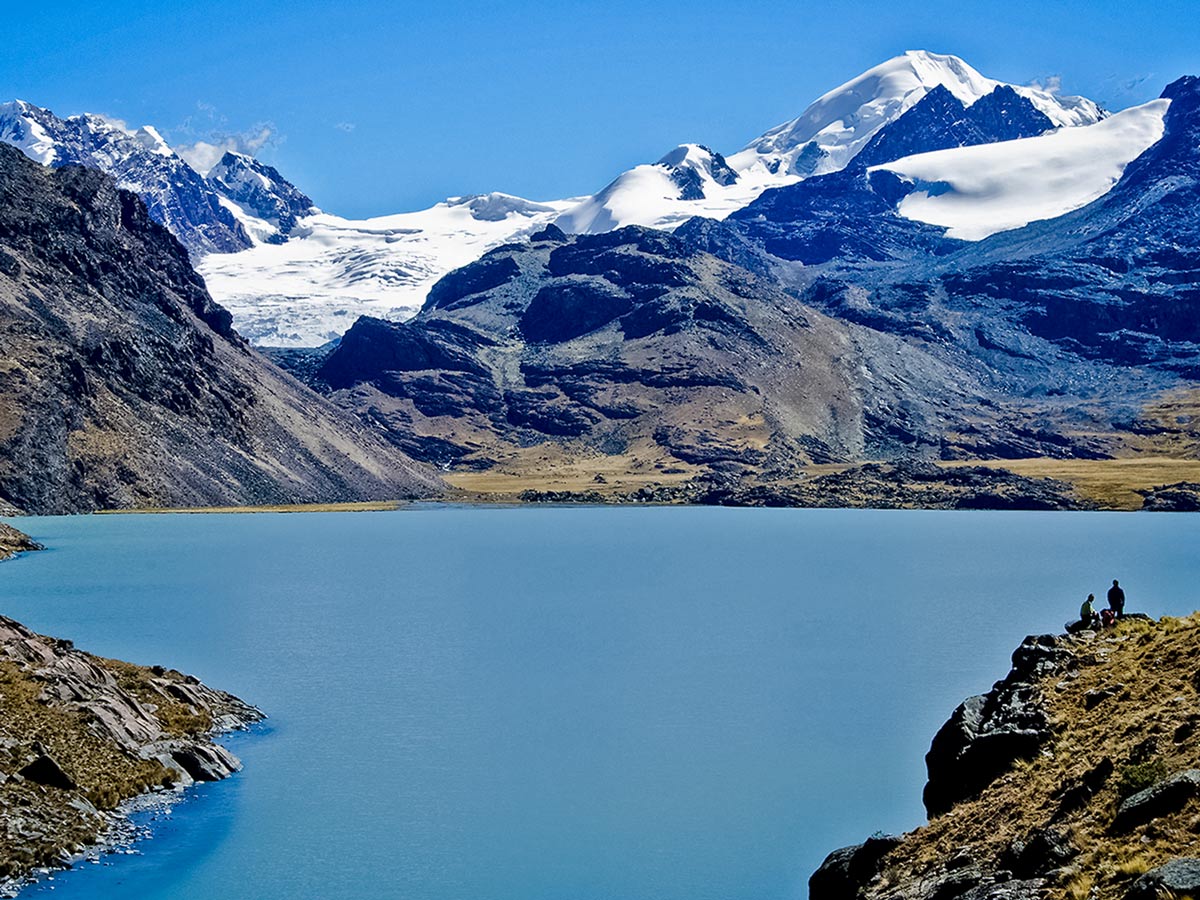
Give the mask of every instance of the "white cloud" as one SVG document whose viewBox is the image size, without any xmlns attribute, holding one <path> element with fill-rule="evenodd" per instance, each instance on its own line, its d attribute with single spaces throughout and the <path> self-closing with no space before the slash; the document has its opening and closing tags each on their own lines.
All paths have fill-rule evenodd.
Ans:
<svg viewBox="0 0 1200 900">
<path fill-rule="evenodd" d="M 1050 75 L 1043 78 L 1039 78 L 1032 81 L 1028 86 L 1052 94 L 1056 94 L 1061 93 L 1062 81 L 1061 75 Z"/>
<path fill-rule="evenodd" d="M 173 148 L 186 162 L 203 175 L 207 174 L 219 161 L 226 152 L 234 152 L 252 156 L 275 139 L 276 135 L 272 125 L 261 124 L 245 132 L 237 133 L 209 133 L 208 140 L 200 139 L 189 145 L 178 145 Z"/>
</svg>

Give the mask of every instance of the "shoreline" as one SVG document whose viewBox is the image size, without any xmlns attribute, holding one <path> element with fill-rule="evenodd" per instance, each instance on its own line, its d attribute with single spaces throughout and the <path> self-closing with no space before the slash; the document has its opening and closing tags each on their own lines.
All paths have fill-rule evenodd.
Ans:
<svg viewBox="0 0 1200 900">
<path fill-rule="evenodd" d="M 916 460 L 880 461 L 816 466 L 776 478 L 760 478 L 746 471 L 712 471 L 681 480 L 650 473 L 597 474 L 550 470 L 536 474 L 502 471 L 444 473 L 448 488 L 441 496 L 417 500 L 396 498 L 388 500 L 181 507 L 145 507 L 97 510 L 96 514 L 210 514 L 237 513 L 372 512 L 441 504 L 481 507 L 506 506 L 708 506 L 810 508 L 1024 510 L 1069 511 L 1200 511 L 1200 460 L 1170 459 L 1056 460 L 1037 458 L 1017 460 L 923 461 Z"/>
<path fill-rule="evenodd" d="M 216 740 L 225 734 L 245 730 L 266 718 L 264 712 L 228 693 L 207 686 L 194 677 L 162 666 L 143 666 L 90 654 L 75 648 L 72 641 L 44 636 L 0 614 L 0 802 L 6 839 L 0 846 L 0 889 L 6 889 L 42 872 L 68 866 L 91 847 L 103 847 L 114 826 L 127 814 L 129 801 L 228 777 L 241 769 L 241 762 Z"/>
<path fill-rule="evenodd" d="M 109 857 L 142 853 L 136 846 L 157 838 L 156 830 L 163 824 L 157 820 L 171 816 L 176 808 L 193 800 L 201 782 L 155 788 L 121 801 L 116 808 L 105 813 L 106 826 L 93 842 L 86 844 L 56 865 L 37 867 L 23 875 L 0 879 L 0 900 L 15 900 L 26 890 L 55 880 L 56 875 L 81 869 L 82 865 L 113 865 Z M 215 739 L 238 733 L 258 734 L 264 725 L 261 720 L 240 728 L 230 728 L 210 735 Z M 137 821 L 144 816 L 150 819 L 146 822 Z"/>
</svg>

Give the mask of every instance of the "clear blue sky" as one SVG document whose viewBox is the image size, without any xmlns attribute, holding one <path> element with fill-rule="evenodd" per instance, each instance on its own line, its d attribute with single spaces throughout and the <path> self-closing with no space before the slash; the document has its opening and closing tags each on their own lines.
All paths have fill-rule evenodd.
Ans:
<svg viewBox="0 0 1200 900">
<path fill-rule="evenodd" d="M 63 115 L 90 110 L 157 127 L 175 144 L 271 129 L 272 138 L 259 152 L 330 212 L 358 216 L 420 208 L 449 195 L 499 190 L 539 199 L 590 193 L 628 166 L 653 160 L 679 142 L 696 141 L 730 153 L 770 126 L 795 116 L 816 96 L 890 56 L 915 47 L 957 54 L 990 77 L 1020 83 L 1059 75 L 1065 93 L 1082 93 L 1114 109 L 1150 99 L 1179 74 L 1200 72 L 1200 2 L 1193 0 L 1058 2 L 1046 0 L 813 3 L 796 0 L 656 2 L 327 2 L 261 0 L 166 4 L 125 0 L 67 3 L 11 3 L 5 11 L 4 53 L 0 54 L 0 97 L 27 99 Z"/>
</svg>

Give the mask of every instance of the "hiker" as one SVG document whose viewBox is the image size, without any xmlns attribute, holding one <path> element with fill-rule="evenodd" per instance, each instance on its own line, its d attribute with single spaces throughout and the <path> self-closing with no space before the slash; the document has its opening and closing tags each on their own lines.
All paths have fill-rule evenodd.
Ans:
<svg viewBox="0 0 1200 900">
<path fill-rule="evenodd" d="M 1104 609 L 1100 611 L 1101 626 L 1104 628 L 1111 628 L 1116 625 L 1117 615 L 1112 609 Z"/>
<path fill-rule="evenodd" d="M 1114 579 L 1112 583 L 1112 587 L 1107 591 L 1107 599 L 1108 605 L 1118 619 L 1124 618 L 1125 594 L 1123 590 L 1119 585 L 1118 580 Z"/>
<path fill-rule="evenodd" d="M 1080 630 L 1094 628 L 1098 625 L 1099 618 L 1094 609 L 1094 594 L 1089 594 L 1087 598 L 1081 606 L 1079 626 Z"/>
</svg>

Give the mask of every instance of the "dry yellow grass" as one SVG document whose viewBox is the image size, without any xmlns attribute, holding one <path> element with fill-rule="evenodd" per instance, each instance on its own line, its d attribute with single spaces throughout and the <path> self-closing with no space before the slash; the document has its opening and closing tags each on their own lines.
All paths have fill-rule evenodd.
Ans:
<svg viewBox="0 0 1200 900">
<path fill-rule="evenodd" d="M 100 511 L 96 514 L 108 515 L 123 514 L 203 514 L 226 513 L 283 513 L 384 511 L 395 510 L 403 506 L 403 501 L 369 501 L 363 502 L 292 504 L 249 506 L 227 506 L 176 508 L 143 508 Z"/>
<path fill-rule="evenodd" d="M 1095 501 L 1105 509 L 1133 510 L 1141 508 L 1142 496 L 1135 491 L 1183 481 L 1200 482 L 1200 459 L 1174 458 L 1158 456 L 1137 457 L 1103 460 L 1066 460 L 1043 458 L 955 462 L 943 464 L 947 466 L 979 466 L 1010 471 L 1023 476 L 1058 479 L 1072 484 L 1080 496 Z"/>
<path fill-rule="evenodd" d="M 1011 842 L 1051 823 L 1067 830 L 1082 853 L 1050 888 L 1049 900 L 1118 900 L 1136 876 L 1175 857 L 1200 855 L 1200 801 L 1193 801 L 1181 811 L 1120 835 L 1110 832 L 1122 776 L 1132 764 L 1151 759 L 1169 773 L 1200 766 L 1200 717 L 1195 662 L 1200 656 L 1200 613 L 1184 619 L 1165 619 L 1158 625 L 1131 621 L 1094 638 L 1080 638 L 1077 653 L 1079 666 L 1074 677 L 1052 676 L 1041 686 L 1058 734 L 1037 758 L 1014 767 L 975 798 L 964 802 L 914 832 L 889 856 L 881 891 L 929 875 L 962 850 L 994 866 Z M 1059 812 L 1057 794 L 1106 758 L 1113 760 L 1115 772 L 1083 808 L 1066 814 Z M 1088 710 L 1085 699 L 1089 691 L 1112 690 L 1114 694 Z"/>
</svg>

